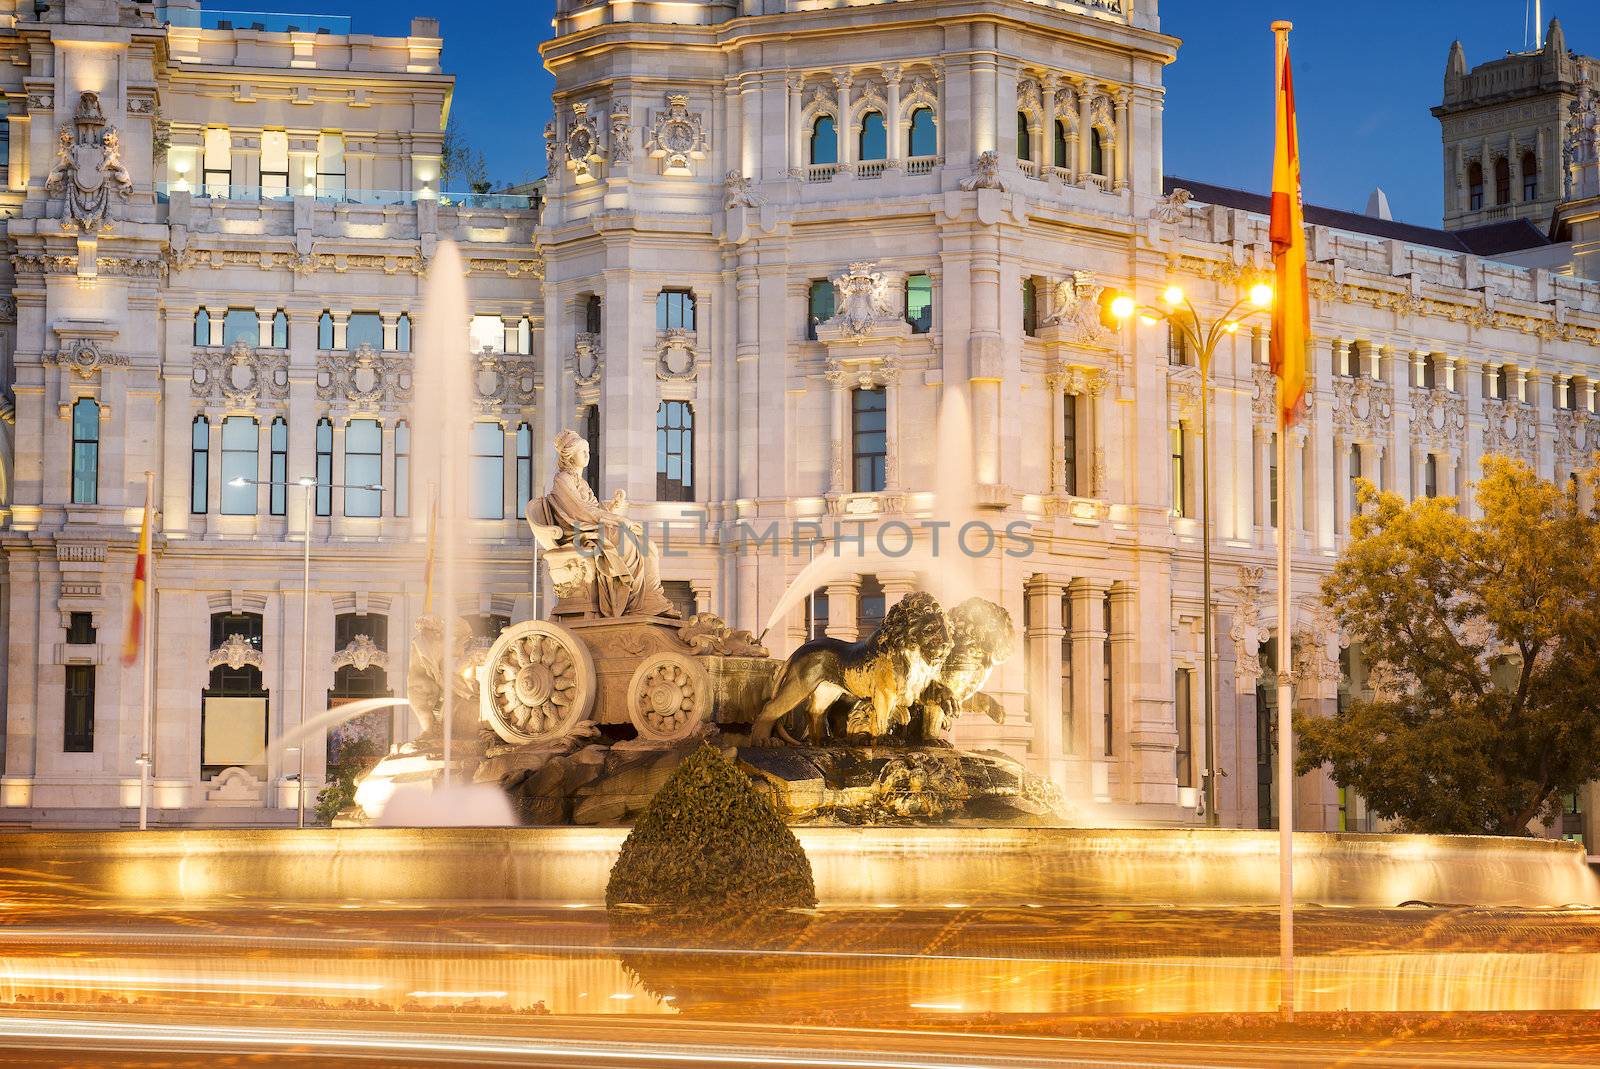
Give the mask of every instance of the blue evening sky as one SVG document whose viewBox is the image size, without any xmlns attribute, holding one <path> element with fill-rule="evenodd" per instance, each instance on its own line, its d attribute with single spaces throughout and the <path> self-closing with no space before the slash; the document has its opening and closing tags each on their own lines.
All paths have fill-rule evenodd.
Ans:
<svg viewBox="0 0 1600 1069">
<path fill-rule="evenodd" d="M 1318 204 L 1360 211 L 1376 184 L 1387 190 L 1395 218 L 1437 226 L 1441 215 L 1441 155 L 1437 121 L 1427 111 L 1441 98 L 1444 67 L 1450 41 L 1461 38 L 1471 66 L 1524 46 L 1525 0 L 1453 0 L 1449 2 L 1378 0 L 1166 0 L 1162 28 L 1185 41 L 1177 62 L 1166 71 L 1165 163 L 1168 174 L 1263 191 L 1270 184 L 1272 18 L 1288 18 L 1297 25 L 1291 40 L 1296 68 L 1307 200 Z M 484 154 L 497 185 L 538 177 L 544 170 L 542 130 L 549 113 L 550 80 L 538 62 L 537 45 L 549 32 L 554 0 L 285 0 L 269 6 L 354 15 L 357 32 L 404 34 L 412 13 L 441 18 L 447 69 L 459 76 L 455 107 L 470 142 Z M 1561 17 L 1571 49 L 1600 55 L 1600 4 L 1592 0 L 1543 0 L 1545 18 Z"/>
</svg>

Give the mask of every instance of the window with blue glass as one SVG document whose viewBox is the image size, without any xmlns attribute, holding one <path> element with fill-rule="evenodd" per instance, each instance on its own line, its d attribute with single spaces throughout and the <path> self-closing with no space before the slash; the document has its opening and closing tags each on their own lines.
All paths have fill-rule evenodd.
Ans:
<svg viewBox="0 0 1600 1069">
<path fill-rule="evenodd" d="M 852 444 L 853 474 L 852 489 L 856 492 L 876 492 L 886 487 L 887 427 L 886 392 L 880 388 L 862 388 L 852 391 Z"/>
<path fill-rule="evenodd" d="M 334 321 L 331 312 L 323 311 L 320 315 L 318 321 L 318 350 L 330 350 L 334 348 L 334 340 L 335 336 Z"/>
<path fill-rule="evenodd" d="M 271 347 L 279 349 L 288 348 L 288 320 L 285 310 L 279 309 L 274 314 L 272 321 L 272 334 Z"/>
<path fill-rule="evenodd" d="M 816 118 L 812 125 L 809 140 L 809 162 L 813 165 L 837 164 L 838 160 L 838 144 L 836 124 L 832 116 L 823 115 Z"/>
<path fill-rule="evenodd" d="M 100 407 L 95 400 L 85 397 L 74 402 L 72 409 L 72 446 L 71 499 L 73 504 L 93 504 L 97 502 L 100 434 Z"/>
<path fill-rule="evenodd" d="M 381 516 L 382 490 L 363 488 L 381 485 L 382 449 L 382 425 L 375 419 L 352 419 L 345 424 L 344 449 L 344 515 L 348 517 L 373 518 Z"/>
<path fill-rule="evenodd" d="M 859 161 L 878 161 L 887 159 L 887 130 L 883 113 L 876 111 L 869 111 L 862 118 L 861 130 L 858 141 Z"/>
<path fill-rule="evenodd" d="M 526 422 L 519 424 L 516 434 L 516 507 L 520 513 L 533 495 L 532 454 L 533 437 L 531 427 Z"/>
<path fill-rule="evenodd" d="M 318 516 L 331 516 L 333 472 L 333 428 L 331 420 L 324 416 L 317 424 L 315 444 L 316 452 L 315 467 L 315 511 Z"/>
<path fill-rule="evenodd" d="M 365 345 L 378 352 L 383 349 L 383 330 L 381 316 L 376 312 L 354 312 L 348 317 L 346 336 L 346 348 L 353 352 Z"/>
<path fill-rule="evenodd" d="M 190 510 L 193 515 L 204 515 L 208 510 L 208 501 L 210 428 L 208 419 L 202 415 L 193 419 L 191 437 L 191 497 Z"/>
<path fill-rule="evenodd" d="M 258 347 L 260 339 L 260 325 L 256 310 L 252 308 L 230 308 L 226 312 L 223 325 L 223 346 L 230 347 L 241 342 L 252 348 Z"/>
<path fill-rule="evenodd" d="M 663 501 L 694 501 L 693 469 L 694 465 L 694 416 L 692 404 L 686 401 L 660 401 L 657 418 L 657 499 Z"/>
<path fill-rule="evenodd" d="M 259 440 L 258 420 L 250 417 L 232 416 L 223 419 L 221 431 L 221 512 L 225 515 L 254 515 L 257 510 L 257 487 L 252 483 L 259 478 L 258 458 Z"/>
<path fill-rule="evenodd" d="M 834 285 L 827 279 L 817 279 L 810 282 L 808 294 L 808 307 L 806 337 L 810 340 L 817 340 L 817 326 L 833 317 L 836 309 L 835 303 L 836 298 Z"/>
<path fill-rule="evenodd" d="M 924 334 L 931 331 L 933 302 L 933 289 L 931 277 L 926 273 L 919 272 L 908 275 L 906 281 L 905 295 L 906 319 L 915 334 Z"/>
<path fill-rule="evenodd" d="M 210 345 L 210 316 L 207 309 L 202 308 L 197 310 L 194 317 L 193 344 L 202 347 Z"/>
<path fill-rule="evenodd" d="M 287 466 L 287 423 L 283 417 L 278 417 L 273 420 L 270 430 L 270 439 L 269 510 L 271 515 L 282 516 L 286 511 L 286 504 L 288 473 Z"/>
<path fill-rule="evenodd" d="M 684 289 L 665 289 L 658 294 L 656 308 L 657 330 L 661 331 L 673 329 L 694 330 L 696 323 L 696 301 L 692 291 Z"/>
<path fill-rule="evenodd" d="M 410 352 L 412 347 L 412 324 L 408 313 L 401 313 L 397 321 L 396 338 L 396 350 L 400 352 Z"/>
<path fill-rule="evenodd" d="M 926 107 L 919 107 L 912 112 L 908 137 L 908 157 L 931 157 L 937 155 L 937 130 L 933 109 Z"/>
<path fill-rule="evenodd" d="M 484 421 L 474 423 L 471 430 L 472 519 L 504 519 L 505 435 L 500 423 Z"/>
</svg>

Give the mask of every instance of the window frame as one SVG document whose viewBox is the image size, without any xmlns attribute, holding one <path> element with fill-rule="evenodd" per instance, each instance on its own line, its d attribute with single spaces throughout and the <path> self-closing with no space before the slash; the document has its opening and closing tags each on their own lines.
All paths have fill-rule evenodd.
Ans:
<svg viewBox="0 0 1600 1069">
<path fill-rule="evenodd" d="M 377 519 L 383 516 L 383 491 L 361 488 L 372 485 L 382 486 L 383 454 L 383 424 L 379 419 L 368 417 L 355 417 L 347 420 L 344 426 L 343 445 L 343 514 L 346 518 L 365 519 Z M 371 432 L 376 448 L 354 448 L 366 445 L 359 439 L 352 445 L 353 431 L 359 431 L 363 435 Z M 370 471 L 372 478 L 364 477 Z"/>
<path fill-rule="evenodd" d="M 505 429 L 499 422 L 491 420 L 477 420 L 472 423 L 469 438 L 471 465 L 471 478 L 469 500 L 471 518 L 475 520 L 505 520 Z M 495 477 L 492 481 L 496 489 L 494 496 L 495 504 L 494 511 L 489 511 L 487 499 L 479 496 L 479 490 L 490 484 L 482 475 L 486 466 L 493 469 Z M 485 432 L 492 429 L 495 446 L 494 452 L 488 451 L 487 442 L 490 436 Z"/>
<path fill-rule="evenodd" d="M 332 511 L 333 460 L 334 444 L 333 424 L 331 418 L 325 415 L 318 420 L 315 433 L 314 513 L 319 518 L 331 517 Z"/>
<path fill-rule="evenodd" d="M 663 399 L 657 403 L 656 491 L 657 501 L 688 502 L 696 501 L 695 466 L 695 410 L 692 400 Z M 679 475 L 675 478 L 670 473 L 675 459 L 678 464 Z"/>
<path fill-rule="evenodd" d="M 851 389 L 850 410 L 851 487 L 853 493 L 877 493 L 886 489 L 888 429 L 887 390 L 880 386 Z M 863 426 L 871 416 L 881 416 L 882 427 Z M 863 407 L 864 399 L 878 401 L 875 407 Z"/>
<path fill-rule="evenodd" d="M 883 112 L 873 108 L 861 116 L 860 131 L 857 138 L 857 162 L 879 162 L 886 161 L 888 157 L 889 137 L 886 118 Z M 879 144 L 869 150 L 868 141 L 871 136 L 879 140 Z M 871 125 L 874 118 L 878 121 L 875 128 Z M 868 155 L 869 151 L 875 151 L 875 155 Z"/>
<path fill-rule="evenodd" d="M 252 416 L 230 415 L 221 420 L 220 460 L 219 513 L 226 516 L 252 516 L 257 514 L 259 503 L 258 487 L 247 481 L 243 487 L 232 485 L 234 479 L 242 477 L 248 480 L 258 480 L 260 475 L 259 464 L 260 427 L 259 420 Z M 239 428 L 241 433 L 248 432 L 248 444 L 230 443 L 230 429 Z M 243 504 L 248 499 L 248 508 Z"/>
<path fill-rule="evenodd" d="M 190 515 L 206 515 L 209 511 L 209 465 L 211 426 L 208 417 L 203 413 L 195 416 L 191 425 L 191 462 Z"/>
<path fill-rule="evenodd" d="M 810 166 L 822 166 L 837 165 L 839 161 L 839 123 L 832 114 L 823 113 L 813 119 L 808 134 L 807 158 Z M 832 159 L 819 159 L 819 147 L 829 145 L 829 150 L 822 155 L 831 155 Z M 822 123 L 827 123 L 827 134 L 823 134 Z M 826 142 L 822 139 L 826 136 Z"/>
<path fill-rule="evenodd" d="M 836 314 L 836 294 L 832 281 L 826 278 L 810 280 L 807 293 L 806 339 L 810 341 L 818 341 L 817 328 Z M 827 313 L 826 317 L 820 314 L 821 305 L 826 305 Z M 819 296 L 826 294 L 826 300 L 819 303 Z"/>
<path fill-rule="evenodd" d="M 670 287 L 658 291 L 656 303 L 656 331 L 681 330 L 693 332 L 697 329 L 697 300 L 692 288 Z"/>
<path fill-rule="evenodd" d="M 938 154 L 938 119 L 933 108 L 924 103 L 913 108 L 910 114 L 907 133 L 907 157 L 917 159 L 935 158 Z M 931 139 L 930 152 L 917 152 L 918 115 L 927 114 L 927 125 L 924 129 L 926 136 Z"/>
<path fill-rule="evenodd" d="M 515 434 L 515 451 L 516 459 L 515 478 L 516 508 L 519 515 L 533 495 L 533 437 L 531 425 L 524 420 L 518 424 Z"/>
<path fill-rule="evenodd" d="M 276 416 L 269 427 L 269 516 L 283 516 L 287 513 L 288 460 L 288 425 L 285 416 Z"/>
<path fill-rule="evenodd" d="M 65 666 L 63 694 L 64 702 L 62 753 L 94 753 L 96 687 L 96 664 L 73 663 Z"/>
<path fill-rule="evenodd" d="M 905 319 L 911 326 L 913 335 L 931 333 L 934 309 L 934 289 L 932 275 L 925 271 L 908 273 L 905 282 Z M 912 311 L 913 280 L 921 279 L 925 283 L 926 299 L 922 315 L 913 318 Z"/>
<path fill-rule="evenodd" d="M 85 395 L 78 398 L 72 403 L 70 425 L 72 446 L 69 491 L 70 503 L 74 505 L 98 504 L 99 467 L 101 436 L 100 432 L 101 406 L 94 398 Z M 80 419 L 84 414 L 88 414 L 89 420 Z"/>
</svg>

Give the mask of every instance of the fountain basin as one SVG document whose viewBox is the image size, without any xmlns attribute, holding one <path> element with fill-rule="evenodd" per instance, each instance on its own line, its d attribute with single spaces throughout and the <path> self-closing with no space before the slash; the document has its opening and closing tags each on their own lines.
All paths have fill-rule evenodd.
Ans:
<svg viewBox="0 0 1600 1069">
<path fill-rule="evenodd" d="M 0 836 L 0 861 L 9 871 L 9 894 L 57 896 L 66 887 L 86 901 L 173 904 L 372 902 L 402 904 L 447 902 L 598 903 L 627 828 L 533 828 L 351 828 L 284 830 L 243 829 L 15 832 Z M 821 906 L 1057 903 L 1198 906 L 1273 906 L 1277 904 L 1277 833 L 1240 830 L 874 827 L 794 829 L 813 866 Z M 1548 840 L 1471 837 L 1303 833 L 1295 836 L 1295 900 L 1329 906 L 1393 907 L 1406 902 L 1549 908 L 1600 902 L 1600 887 L 1578 844 Z"/>
</svg>

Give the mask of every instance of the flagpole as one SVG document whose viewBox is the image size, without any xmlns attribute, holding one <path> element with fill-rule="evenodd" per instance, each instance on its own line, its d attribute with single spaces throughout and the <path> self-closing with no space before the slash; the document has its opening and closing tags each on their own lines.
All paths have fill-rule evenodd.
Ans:
<svg viewBox="0 0 1600 1069">
<path fill-rule="evenodd" d="M 146 470 L 145 475 L 146 500 L 140 549 L 146 553 L 143 619 L 141 623 L 143 653 L 142 680 L 142 725 L 140 769 L 140 802 L 139 825 L 141 831 L 148 829 L 148 808 L 153 767 L 152 740 L 153 716 L 153 649 L 152 645 L 154 608 L 153 499 L 154 471 Z"/>
<path fill-rule="evenodd" d="M 1289 521 L 1293 481 L 1288 470 L 1288 401 L 1285 376 L 1280 375 L 1277 423 L 1278 507 L 1277 546 L 1278 555 L 1277 716 L 1278 750 L 1277 754 L 1280 911 L 1280 1011 L 1285 1020 L 1293 1020 L 1295 997 L 1294 950 L 1293 855 L 1294 803 L 1293 744 L 1292 618 L 1290 549 L 1292 537 Z M 1275 39 L 1275 80 L 1284 77 L 1291 22 L 1280 20 L 1271 24 Z M 1288 191 L 1298 208 L 1300 193 L 1296 158 L 1293 190 Z M 1289 216 L 1302 241 L 1298 210 Z M 1280 124 L 1292 118 L 1292 95 L 1288 104 L 1291 114 L 1278 116 Z M 1280 283 L 1278 298 L 1280 302 L 1290 297 Z M 1286 148 L 1298 156 L 1297 137 Z M 1275 86 L 1275 93 L 1285 93 L 1289 86 Z M 1303 361 L 1303 349 L 1297 356 Z"/>
</svg>

